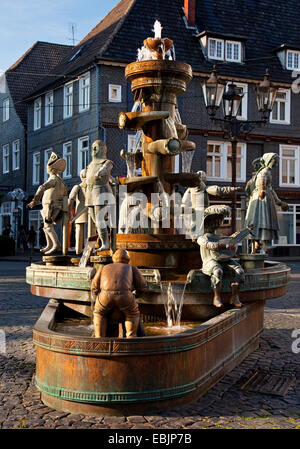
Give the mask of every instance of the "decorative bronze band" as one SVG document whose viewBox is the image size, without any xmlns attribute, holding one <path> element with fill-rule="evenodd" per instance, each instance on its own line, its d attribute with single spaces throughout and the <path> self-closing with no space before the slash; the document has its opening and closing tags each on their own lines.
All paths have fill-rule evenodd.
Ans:
<svg viewBox="0 0 300 449">
<path fill-rule="evenodd" d="M 55 386 L 47 384 L 41 381 L 36 377 L 36 386 L 41 392 L 57 398 L 71 401 L 80 402 L 101 404 L 116 403 L 121 403 L 146 402 L 160 400 L 165 400 L 183 396 L 198 389 L 200 387 L 213 376 L 217 376 L 224 368 L 229 363 L 244 353 L 258 338 L 261 332 L 260 330 L 257 334 L 247 341 L 248 342 L 233 354 L 221 362 L 218 367 L 215 368 L 208 373 L 192 382 L 182 385 L 166 388 L 140 392 L 83 392 Z"/>
<path fill-rule="evenodd" d="M 61 334 L 47 333 L 34 328 L 33 335 L 33 341 L 39 347 L 52 351 L 61 352 L 71 354 L 106 356 L 122 356 L 126 355 L 131 356 L 145 356 L 153 354 L 170 353 L 176 353 L 191 350 L 198 347 L 244 320 L 252 311 L 246 307 L 241 310 L 233 310 L 226 312 L 229 316 L 225 318 L 219 323 L 219 317 L 211 319 L 211 326 L 207 327 L 207 323 L 200 329 L 195 328 L 177 336 L 169 337 L 167 341 L 165 337 L 160 341 L 159 337 L 148 337 L 132 341 L 117 339 L 107 339 L 108 341 L 90 338 L 82 338 L 74 339 Z"/>
<path fill-rule="evenodd" d="M 183 243 L 174 243 L 172 242 L 163 244 L 159 242 L 158 243 L 152 242 L 147 243 L 139 242 L 127 242 L 125 243 L 121 242 L 117 242 L 117 248 L 122 249 L 131 249 L 140 250 L 153 249 L 168 250 L 172 249 L 181 250 L 187 250 L 194 249 L 196 252 L 198 249 L 193 244 L 189 243 L 181 242 Z"/>
<path fill-rule="evenodd" d="M 87 274 L 77 274 L 70 275 L 69 272 L 59 273 L 47 273 L 44 271 L 37 269 L 30 270 L 27 270 L 26 278 L 26 282 L 37 287 L 49 288 L 72 289 L 73 292 L 77 290 L 90 293 L 90 281 L 87 277 Z M 284 286 L 287 284 L 289 276 L 289 270 L 278 270 L 272 271 L 272 268 L 268 268 L 265 273 L 261 274 L 253 273 L 245 273 L 245 282 L 240 291 L 255 291 L 265 289 L 272 289 Z M 201 293 L 211 293 L 209 278 L 204 277 L 203 273 L 198 274 L 196 274 L 191 285 L 187 285 L 186 293 L 193 292 L 197 293 L 201 285 Z M 160 291 L 160 287 L 155 280 L 152 281 L 150 277 L 147 281 L 149 282 L 149 286 L 153 285 L 154 290 Z M 125 246 L 120 242 L 117 247 L 124 249 L 134 249 L 129 246 L 131 245 L 144 245 L 142 244 L 126 244 Z M 225 278 L 223 291 L 230 291 L 229 281 Z M 136 246 L 134 250 L 139 250 Z"/>
</svg>

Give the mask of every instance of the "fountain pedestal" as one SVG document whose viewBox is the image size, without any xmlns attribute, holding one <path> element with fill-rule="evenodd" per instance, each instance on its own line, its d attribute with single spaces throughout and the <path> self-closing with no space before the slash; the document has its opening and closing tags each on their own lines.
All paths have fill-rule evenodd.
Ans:
<svg viewBox="0 0 300 449">
<path fill-rule="evenodd" d="M 255 269 L 264 268 L 265 261 L 269 257 L 265 254 L 241 254 L 240 253 L 239 258 L 242 264 L 245 269 Z"/>
</svg>

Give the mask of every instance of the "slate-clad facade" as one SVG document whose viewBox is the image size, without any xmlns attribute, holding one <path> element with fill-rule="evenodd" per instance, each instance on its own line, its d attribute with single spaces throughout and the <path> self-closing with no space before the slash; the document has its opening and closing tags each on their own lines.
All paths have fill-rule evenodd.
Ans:
<svg viewBox="0 0 300 449">
<path fill-rule="evenodd" d="M 16 203 L 8 198 L 7 194 L 17 188 L 27 191 L 28 162 L 27 153 L 27 105 L 20 100 L 27 95 L 39 84 L 44 77 L 72 48 L 71 46 L 55 44 L 44 42 L 36 42 L 24 55 L 1 76 L 0 101 L 0 194 L 1 198 L 0 213 L 0 235 L 7 224 L 11 224 L 13 236 L 17 230 L 16 224 L 20 224 L 24 221 L 26 210 L 22 201 Z"/>
<path fill-rule="evenodd" d="M 128 149 L 132 141 L 128 132 L 118 130 L 117 123 L 119 112 L 131 110 L 133 103 L 133 96 L 124 76 L 125 65 L 137 58 L 137 49 L 141 47 L 145 38 L 152 35 L 153 24 L 158 18 L 163 26 L 163 34 L 174 41 L 177 60 L 191 64 L 194 75 L 186 93 L 178 100 L 183 123 L 188 125 L 190 137 L 197 145 L 192 167 L 193 171 L 206 170 L 209 176 L 209 183 L 226 185 L 230 184 L 230 147 L 222 130 L 211 122 L 205 110 L 201 84 L 215 65 L 221 78 L 228 81 L 233 79 L 244 93 L 241 115 L 241 119 L 256 120 L 260 118 L 256 107 L 255 84 L 263 78 L 266 68 L 270 70 L 272 82 L 280 89 L 273 114 L 267 126 L 255 129 L 240 141 L 241 160 L 238 170 L 239 183 L 243 186 L 252 174 L 251 161 L 267 152 L 278 152 L 282 157 L 281 164 L 274 173 L 274 184 L 279 197 L 291 204 L 290 212 L 279 215 L 281 226 L 281 238 L 274 252 L 289 255 L 300 255 L 300 100 L 295 84 L 300 67 L 300 51 L 298 2 L 294 0 L 274 2 L 270 0 L 200 0 L 192 1 L 174 0 L 167 2 L 156 0 L 122 0 L 53 70 L 51 76 L 44 78 L 27 100 L 28 108 L 28 176 L 27 191 L 32 196 L 37 186 L 32 184 L 34 154 L 40 153 L 40 180 L 43 181 L 45 150 L 52 149 L 63 156 L 65 143 L 71 142 L 72 151 L 71 176 L 65 180 L 69 187 L 79 181 L 82 138 L 88 138 L 89 146 L 95 138 L 102 138 L 107 141 L 110 157 L 115 163 L 114 175 L 126 175 L 126 168 L 119 155 L 121 149 Z M 54 100 L 54 115 L 53 124 L 46 126 L 43 122 L 38 130 L 34 130 L 34 101 L 40 97 L 43 111 L 46 93 L 53 90 Z M 84 112 L 80 112 L 79 90 L 81 76 L 89 73 L 89 108 Z M 73 116 L 68 118 L 63 117 L 65 85 L 73 81 Z M 195 23 L 188 23 L 186 8 L 192 8 L 195 3 Z"/>
</svg>

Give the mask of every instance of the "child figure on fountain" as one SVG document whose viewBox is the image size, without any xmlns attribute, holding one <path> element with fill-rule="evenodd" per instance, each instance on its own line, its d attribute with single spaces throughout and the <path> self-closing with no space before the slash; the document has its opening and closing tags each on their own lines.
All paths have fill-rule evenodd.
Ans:
<svg viewBox="0 0 300 449">
<path fill-rule="evenodd" d="M 220 236 L 215 233 L 220 227 L 225 217 L 230 215 L 232 209 L 228 206 L 222 205 L 214 205 L 206 208 L 204 214 L 204 235 L 199 237 L 197 241 L 200 247 L 200 251 L 203 264 L 202 268 L 202 272 L 210 277 L 211 281 L 211 285 L 214 291 L 213 305 L 216 307 L 223 307 L 221 299 L 222 283 L 224 268 L 228 269 L 235 275 L 231 283 L 232 293 L 229 303 L 237 307 L 243 306 L 239 299 L 239 285 L 244 282 L 244 271 L 240 264 L 233 258 L 237 248 L 235 243 L 228 241 L 228 237 Z"/>
</svg>

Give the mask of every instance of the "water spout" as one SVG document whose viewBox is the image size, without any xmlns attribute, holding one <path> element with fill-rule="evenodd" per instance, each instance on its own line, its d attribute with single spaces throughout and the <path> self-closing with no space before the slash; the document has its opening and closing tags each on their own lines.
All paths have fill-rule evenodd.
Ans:
<svg viewBox="0 0 300 449">
<path fill-rule="evenodd" d="M 168 328 L 169 327 L 177 326 L 180 327 L 181 318 L 184 299 L 185 289 L 186 287 L 186 283 L 180 283 L 176 282 L 176 283 L 169 282 L 166 292 L 166 296 L 165 309 Z M 162 292 L 165 288 L 164 286 L 161 282 L 161 286 Z"/>
<path fill-rule="evenodd" d="M 182 172 L 185 173 L 190 173 L 195 150 L 190 150 L 192 151 L 184 151 L 180 154 L 182 154 Z"/>
<path fill-rule="evenodd" d="M 127 173 L 127 177 L 135 177 L 137 176 L 137 172 L 136 161 L 135 153 L 127 153 L 126 157 Z"/>
<path fill-rule="evenodd" d="M 153 30 L 155 34 L 155 38 L 161 38 L 162 36 L 162 29 L 163 29 L 161 24 L 157 19 L 154 24 L 154 26 Z"/>
<path fill-rule="evenodd" d="M 175 48 L 173 44 L 172 46 L 166 53 L 165 57 L 169 59 L 170 60 L 174 60 L 175 62 L 176 58 Z"/>
</svg>

